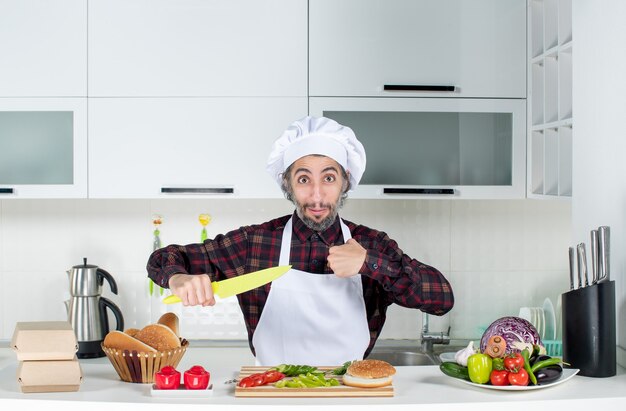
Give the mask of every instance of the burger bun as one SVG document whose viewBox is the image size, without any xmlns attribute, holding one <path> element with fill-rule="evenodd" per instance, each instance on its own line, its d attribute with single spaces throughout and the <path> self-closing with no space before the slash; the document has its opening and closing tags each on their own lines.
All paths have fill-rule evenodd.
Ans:
<svg viewBox="0 0 626 411">
<path fill-rule="evenodd" d="M 170 312 L 168 312 L 164 314 L 158 319 L 157 323 L 160 324 L 164 325 L 168 327 L 178 336 L 180 336 L 179 329 L 179 320 L 178 316 L 174 313 Z"/>
<path fill-rule="evenodd" d="M 156 352 L 155 348 L 142 342 L 130 335 L 126 333 L 119 331 L 115 330 L 109 332 L 106 336 L 103 342 L 103 345 L 108 348 L 120 350 L 124 350 L 142 352 Z"/>
<path fill-rule="evenodd" d="M 383 387 L 392 384 L 392 376 L 396 373 L 396 369 L 389 363 L 381 360 L 367 360 L 355 361 L 348 367 L 344 376 L 343 377 L 343 385 L 365 388 L 370 388 Z"/>
<path fill-rule="evenodd" d="M 181 346 L 180 338 L 168 327 L 162 324 L 151 324 L 141 329 L 135 336 L 135 338 L 159 351 L 165 351 L 177 348 Z"/>
</svg>

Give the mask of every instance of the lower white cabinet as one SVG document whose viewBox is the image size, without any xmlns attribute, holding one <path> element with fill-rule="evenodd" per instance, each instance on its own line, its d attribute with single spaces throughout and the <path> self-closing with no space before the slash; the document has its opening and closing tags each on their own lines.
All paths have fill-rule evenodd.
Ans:
<svg viewBox="0 0 626 411">
<path fill-rule="evenodd" d="M 440 98 L 310 98 L 310 111 L 312 115 L 329 117 L 346 126 L 351 127 L 366 150 L 367 166 L 359 185 L 351 195 L 352 198 L 371 199 L 407 199 L 411 198 L 454 199 L 512 199 L 525 197 L 526 123 L 526 99 L 462 99 Z"/>
<path fill-rule="evenodd" d="M 87 198 L 87 98 L 0 98 L 0 199 L 23 198 Z"/>
<path fill-rule="evenodd" d="M 89 198 L 186 198 L 195 197 L 228 198 L 281 198 L 282 194 L 278 186 L 265 171 L 266 161 L 273 143 L 293 121 L 307 115 L 307 98 L 91 98 L 89 105 Z"/>
</svg>

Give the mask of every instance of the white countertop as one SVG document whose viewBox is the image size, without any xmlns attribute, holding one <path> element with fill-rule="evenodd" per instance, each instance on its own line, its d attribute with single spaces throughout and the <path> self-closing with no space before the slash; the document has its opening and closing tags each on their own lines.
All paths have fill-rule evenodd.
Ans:
<svg viewBox="0 0 626 411">
<path fill-rule="evenodd" d="M 439 409 L 478 410 L 502 410 L 502 406 L 506 406 L 507 411 L 514 410 L 560 409 L 565 406 L 568 411 L 574 410 L 607 407 L 623 410 L 626 405 L 626 371 L 618 366 L 618 376 L 607 378 L 592 378 L 576 376 L 562 384 L 542 389 L 522 392 L 498 391 L 472 387 L 442 374 L 437 366 L 396 367 L 398 372 L 394 378 L 394 398 L 234 398 L 234 384 L 223 384 L 226 380 L 235 378 L 241 365 L 254 365 L 254 360 L 248 349 L 241 347 L 196 347 L 191 346 L 177 368 L 183 370 L 195 364 L 201 365 L 211 372 L 211 381 L 214 387 L 213 396 L 193 399 L 179 398 L 155 398 L 150 395 L 150 384 L 135 384 L 122 382 L 107 358 L 80 360 L 84 380 L 78 392 L 25 394 L 21 392 L 15 378 L 17 363 L 14 353 L 9 348 L 0 348 L 0 408 L 8 410 L 10 406 L 30 405 L 63 410 L 81 409 L 98 410 L 154 409 L 155 404 L 175 404 L 186 409 L 206 409 L 206 405 L 218 405 L 220 410 L 240 410 L 244 409 L 267 410 L 284 409 L 303 406 L 308 410 L 341 408 L 352 410 L 375 409 L 414 410 L 417 404 Z M 35 401 L 26 405 L 24 401 Z"/>
</svg>

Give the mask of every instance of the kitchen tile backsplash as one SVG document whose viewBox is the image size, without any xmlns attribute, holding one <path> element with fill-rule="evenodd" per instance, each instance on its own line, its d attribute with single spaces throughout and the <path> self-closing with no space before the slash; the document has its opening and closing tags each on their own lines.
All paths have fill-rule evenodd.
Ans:
<svg viewBox="0 0 626 411">
<path fill-rule="evenodd" d="M 210 213 L 213 218 L 207 229 L 209 237 L 249 224 L 259 223 L 292 212 L 293 207 L 285 200 L 6 200 L 0 201 L 0 278 L 2 282 L 0 310 L 0 340 L 10 340 L 16 321 L 63 320 L 67 318 L 63 301 L 69 298 L 67 270 L 87 257 L 89 262 L 110 271 L 118 284 L 119 294 L 114 296 L 106 284 L 103 295 L 122 308 L 126 328 L 142 326 L 157 319 L 165 310 L 174 310 L 181 318 L 181 330 L 188 339 L 247 339 L 242 316 L 234 296 L 211 308 L 164 306 L 157 288 L 151 297 L 145 266 L 152 247 L 152 214 L 163 215 L 163 223 L 160 228 L 162 244 L 199 242 L 201 227 L 197 218 L 200 213 Z M 521 306 L 540 306 L 547 296 L 553 300 L 568 287 L 567 250 L 571 237 L 571 205 L 564 201 L 509 200 L 486 201 L 480 200 L 349 200 L 340 214 L 343 218 L 387 232 L 408 255 L 441 270 L 451 282 L 455 293 L 455 307 L 446 317 L 430 318 L 430 329 L 436 331 L 446 330 L 450 325 L 453 338 L 479 338 L 483 328 L 498 317 L 517 314 Z M 388 319 L 381 338 L 419 338 L 422 317 L 420 312 L 393 305 L 388 312 Z"/>
</svg>

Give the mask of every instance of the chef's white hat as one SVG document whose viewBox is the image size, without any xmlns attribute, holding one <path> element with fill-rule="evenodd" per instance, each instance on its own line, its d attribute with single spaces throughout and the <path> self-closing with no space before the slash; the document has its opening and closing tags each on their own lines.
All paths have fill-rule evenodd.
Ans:
<svg viewBox="0 0 626 411">
<path fill-rule="evenodd" d="M 296 121 L 290 125 L 274 143 L 268 160 L 266 169 L 280 186 L 282 182 L 282 173 L 294 162 L 302 157 L 313 154 L 323 155 L 331 158 L 338 162 L 345 170 L 349 172 L 351 187 L 355 188 L 358 184 L 366 167 L 366 154 L 363 146 L 357 139 L 352 129 L 342 125 L 331 119 L 323 117 L 319 118 L 308 116 Z"/>
</svg>

